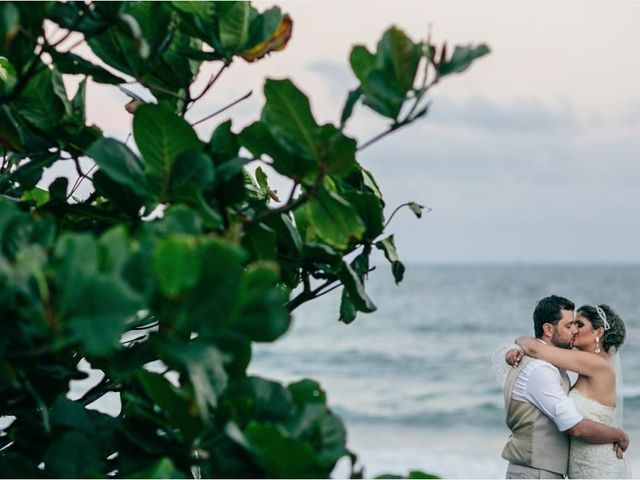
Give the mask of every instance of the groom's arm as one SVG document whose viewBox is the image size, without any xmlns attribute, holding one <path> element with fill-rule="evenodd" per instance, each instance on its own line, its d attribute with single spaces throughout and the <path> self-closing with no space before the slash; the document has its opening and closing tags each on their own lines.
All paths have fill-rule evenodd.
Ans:
<svg viewBox="0 0 640 480">
<path fill-rule="evenodd" d="M 629 444 L 629 439 L 625 432 L 620 429 L 587 419 L 584 419 L 566 431 L 570 435 L 589 443 L 599 444 L 614 443 L 618 443 L 624 452 Z"/>
<path fill-rule="evenodd" d="M 526 398 L 546 415 L 553 420 L 559 430 L 586 442 L 595 444 L 618 443 L 623 450 L 627 449 L 629 442 L 628 436 L 620 429 L 587 419 L 579 414 L 572 399 L 569 398 L 562 388 L 559 374 L 557 369 L 549 364 L 540 364 L 530 373 L 526 388 Z"/>
</svg>

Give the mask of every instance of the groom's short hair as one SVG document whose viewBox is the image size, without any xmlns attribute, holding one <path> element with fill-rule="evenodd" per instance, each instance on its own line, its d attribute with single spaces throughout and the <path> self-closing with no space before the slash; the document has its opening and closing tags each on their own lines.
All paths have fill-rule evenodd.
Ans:
<svg viewBox="0 0 640 480">
<path fill-rule="evenodd" d="M 554 325 L 558 323 L 562 316 L 561 310 L 568 310 L 573 311 L 575 308 L 575 304 L 566 298 L 555 295 L 551 295 L 538 301 L 533 313 L 534 331 L 535 337 L 540 338 L 543 334 L 543 323 L 549 323 Z"/>
</svg>

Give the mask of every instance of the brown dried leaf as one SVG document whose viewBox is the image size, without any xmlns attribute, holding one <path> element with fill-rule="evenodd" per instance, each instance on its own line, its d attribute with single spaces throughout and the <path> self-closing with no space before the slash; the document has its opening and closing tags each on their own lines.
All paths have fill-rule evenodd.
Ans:
<svg viewBox="0 0 640 480">
<path fill-rule="evenodd" d="M 283 17 L 281 22 L 273 36 L 252 48 L 241 53 L 241 57 L 247 61 L 252 62 L 260 59 L 271 52 L 283 50 L 287 44 L 291 36 L 293 23 L 291 18 L 287 13 Z"/>
</svg>

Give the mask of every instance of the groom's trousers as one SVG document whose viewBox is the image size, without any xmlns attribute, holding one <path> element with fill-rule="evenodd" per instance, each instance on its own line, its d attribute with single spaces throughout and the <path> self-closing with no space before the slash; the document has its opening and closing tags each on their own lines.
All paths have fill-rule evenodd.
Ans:
<svg viewBox="0 0 640 480">
<path fill-rule="evenodd" d="M 562 479 L 565 477 L 557 473 L 531 467 L 527 466 L 519 465 L 509 462 L 506 474 L 506 479 Z"/>
</svg>

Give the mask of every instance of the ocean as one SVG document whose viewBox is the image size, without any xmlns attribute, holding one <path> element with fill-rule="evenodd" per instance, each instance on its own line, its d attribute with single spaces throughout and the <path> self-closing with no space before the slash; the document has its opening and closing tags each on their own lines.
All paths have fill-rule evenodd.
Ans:
<svg viewBox="0 0 640 480">
<path fill-rule="evenodd" d="M 606 302 L 625 320 L 628 335 L 620 353 L 624 375 L 624 428 L 632 440 L 627 453 L 635 479 L 640 477 L 640 356 L 636 353 L 640 340 L 640 266 L 592 266 L 470 265 L 450 266 L 408 265 L 404 281 L 396 286 L 387 265 L 380 265 L 370 276 L 366 289 L 379 310 L 371 314 L 361 314 L 350 326 L 338 322 L 339 290 L 302 306 L 294 312 L 294 322 L 289 332 L 276 343 L 257 345 L 249 372 L 286 383 L 304 378 L 314 378 L 326 390 L 331 408 L 342 417 L 347 427 L 349 448 L 357 454 L 368 478 L 387 472 L 405 474 L 417 468 L 447 478 L 504 478 L 507 463 L 499 456 L 509 432 L 504 423 L 502 391 L 490 370 L 490 356 L 499 347 L 511 343 L 518 335 L 533 335 L 532 313 L 537 300 L 551 293 L 571 298 L 578 305 Z M 337 465 L 334 476 L 343 477 L 349 473 L 346 463 Z"/>
</svg>

